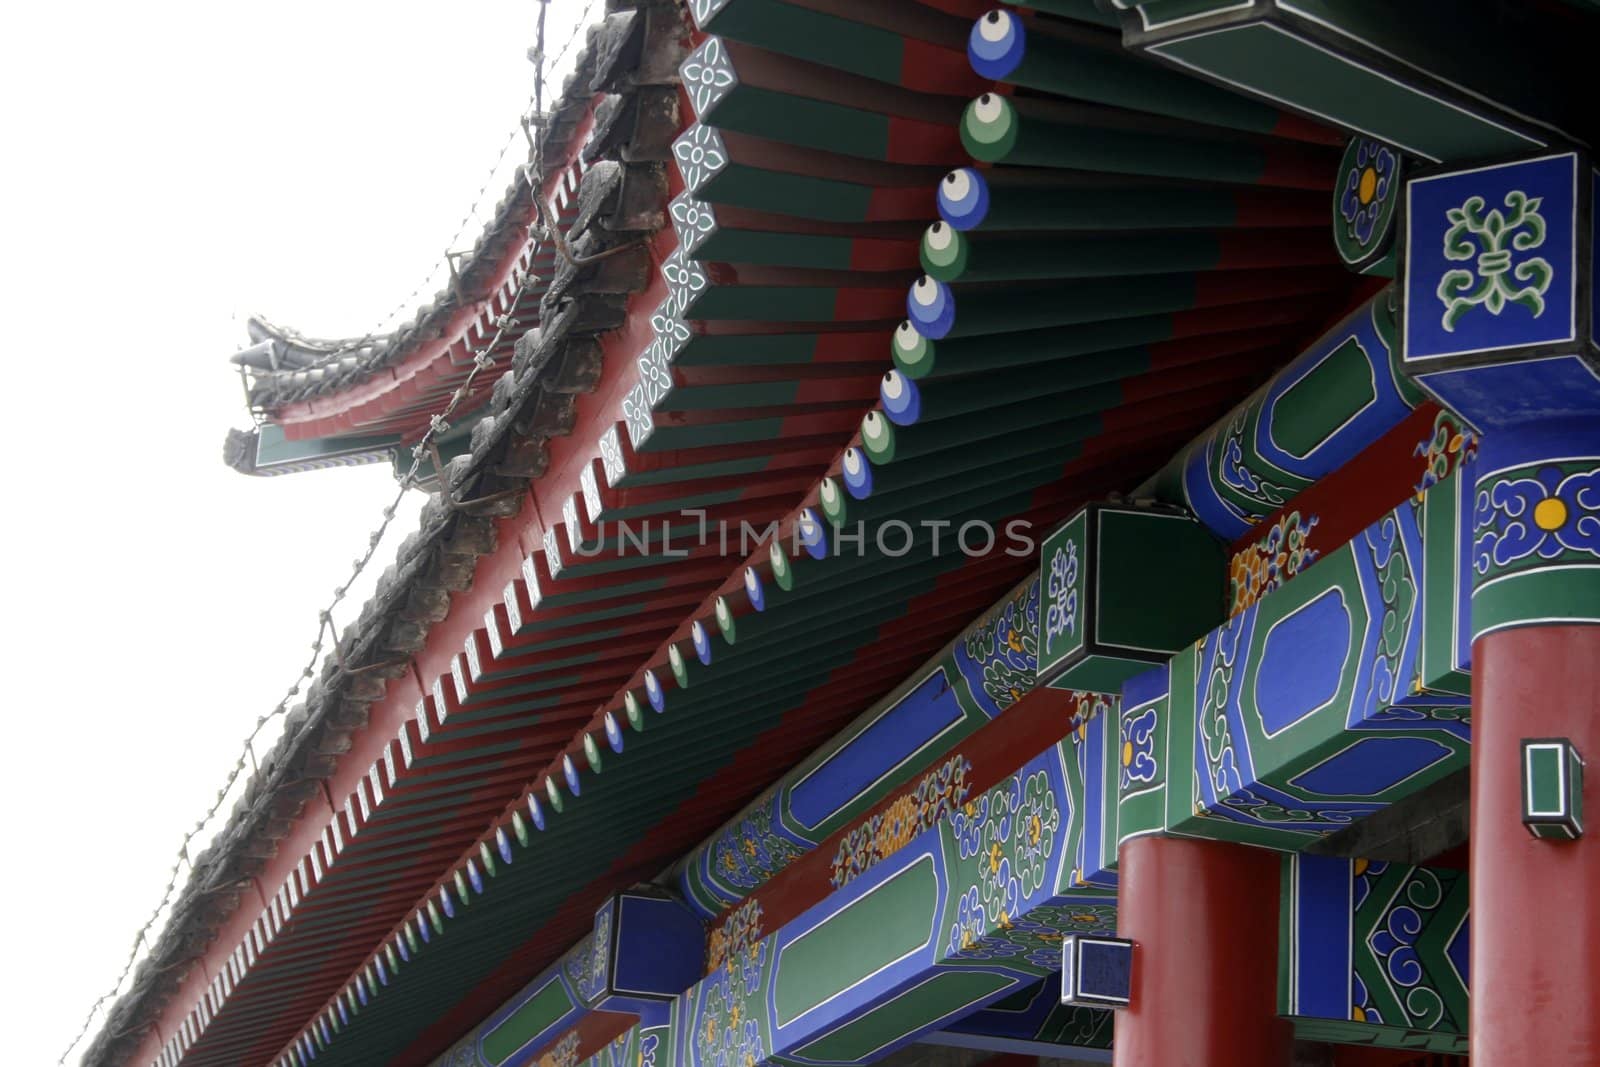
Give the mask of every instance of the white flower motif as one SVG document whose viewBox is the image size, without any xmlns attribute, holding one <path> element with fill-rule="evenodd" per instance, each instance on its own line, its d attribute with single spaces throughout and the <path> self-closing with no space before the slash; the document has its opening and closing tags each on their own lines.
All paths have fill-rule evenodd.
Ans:
<svg viewBox="0 0 1600 1067">
<path fill-rule="evenodd" d="M 673 154 L 686 187 L 691 192 L 697 191 L 712 177 L 723 169 L 728 163 L 728 156 L 722 139 L 716 128 L 698 124 L 693 125 L 673 143 Z"/>
<path fill-rule="evenodd" d="M 679 247 L 664 259 L 661 268 L 662 274 L 670 287 L 686 289 L 692 294 L 698 293 L 709 285 L 709 278 L 700 264 L 696 261 L 688 258 L 683 249 Z"/>
<path fill-rule="evenodd" d="M 608 485 L 615 486 L 626 473 L 625 463 L 617 430 L 614 424 L 602 434 L 599 441 L 599 450 Z"/>
<path fill-rule="evenodd" d="M 630 390 L 623 402 L 623 416 L 629 433 L 630 441 L 636 449 L 646 440 L 653 426 L 649 405 L 645 398 L 643 383 L 636 383 Z"/>
<path fill-rule="evenodd" d="M 692 251 L 716 229 L 715 215 L 710 205 L 695 199 L 688 193 L 683 193 L 674 199 L 669 206 L 680 248 Z"/>
<path fill-rule="evenodd" d="M 680 79 L 689 95 L 697 116 L 704 118 L 709 110 L 738 82 L 721 39 L 712 36 L 680 65 Z"/>
<path fill-rule="evenodd" d="M 716 15 L 727 2 L 727 0 L 693 0 L 692 13 L 697 27 L 704 30 L 708 21 Z"/>
</svg>

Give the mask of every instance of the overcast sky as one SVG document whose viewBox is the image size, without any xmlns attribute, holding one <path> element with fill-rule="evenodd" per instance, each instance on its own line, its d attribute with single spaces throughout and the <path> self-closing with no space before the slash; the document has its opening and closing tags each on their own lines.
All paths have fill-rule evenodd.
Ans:
<svg viewBox="0 0 1600 1067">
<path fill-rule="evenodd" d="M 6 150 L 0 181 L 4 242 L 6 494 L 3 643 L 6 671 L 0 800 L 7 841 L 3 864 L 8 1064 L 54 1064 L 90 1005 L 118 974 L 133 936 L 159 898 L 181 838 L 213 800 L 250 727 L 279 700 L 308 653 L 317 614 L 347 574 L 395 487 L 386 466 L 252 480 L 223 466 L 225 430 L 249 421 L 229 355 L 245 344 L 244 317 L 254 312 L 314 334 L 354 335 L 372 328 L 437 262 L 531 93 L 536 0 L 459 0 L 453 4 L 365 0 L 278 0 L 270 4 L 211 3 L 15 5 L 0 39 L 0 94 Z M 547 35 L 552 54 L 578 19 L 585 0 L 552 0 Z M 481 205 L 485 218 L 526 153 L 520 135 Z M 370 579 L 416 522 L 416 498 L 400 516 Z M 342 627 L 370 591 L 369 579 L 336 619 Z M 454 247 L 470 248 L 477 221 Z"/>
</svg>

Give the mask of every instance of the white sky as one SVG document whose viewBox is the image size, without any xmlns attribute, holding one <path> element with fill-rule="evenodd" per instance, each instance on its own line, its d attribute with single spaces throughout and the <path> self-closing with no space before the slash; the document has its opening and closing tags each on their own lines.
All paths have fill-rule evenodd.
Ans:
<svg viewBox="0 0 1600 1067">
<path fill-rule="evenodd" d="M 54 1064 L 92 1002 L 119 973 L 133 935 L 157 902 L 182 835 L 208 807 L 256 717 L 270 710 L 302 667 L 320 610 L 362 549 L 395 485 L 386 466 L 251 480 L 220 461 L 225 430 L 248 423 L 238 379 L 226 358 L 245 343 L 244 317 L 254 311 L 312 333 L 358 334 L 372 327 L 436 263 L 531 93 L 536 0 L 339 0 L 211 3 L 13 5 L 0 32 L 0 88 L 5 158 L 0 170 L 0 293 L 6 294 L 4 439 L 10 443 L 0 647 L 7 673 L 0 758 L 0 813 L 8 840 L 0 866 L 7 986 L 3 1004 L 8 1064 Z M 584 0 L 552 0 L 546 45 L 554 53 L 584 8 Z M 525 155 L 521 134 L 482 204 L 484 218 Z M 375 561 L 370 580 L 417 521 L 414 498 Z M 372 587 L 367 580 L 335 620 L 348 622 Z"/>
</svg>

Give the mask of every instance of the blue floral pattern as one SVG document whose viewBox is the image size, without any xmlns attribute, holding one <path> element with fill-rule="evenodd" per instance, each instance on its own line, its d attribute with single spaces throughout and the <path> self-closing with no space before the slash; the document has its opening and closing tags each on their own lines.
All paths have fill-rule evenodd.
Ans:
<svg viewBox="0 0 1600 1067">
<path fill-rule="evenodd" d="M 969 684 L 972 694 L 987 715 L 993 717 L 1017 701 L 1033 684 L 1037 666 L 1037 641 L 1039 618 L 1040 584 L 1035 580 L 1010 600 L 985 624 L 969 633 L 955 650 L 956 667 Z"/>
<path fill-rule="evenodd" d="M 1151 705 L 1135 715 L 1125 717 L 1121 723 L 1120 790 L 1127 791 L 1136 783 L 1147 783 L 1155 781 L 1159 768 L 1154 749 L 1155 734 L 1158 723 L 1157 707 Z"/>
<path fill-rule="evenodd" d="M 1027 949 L 1004 936 L 1014 928 L 1018 916 L 1049 895 L 1048 872 L 1062 817 L 1060 805 L 1047 771 L 1039 770 L 1012 776 L 951 816 L 951 826 L 961 860 L 976 860 L 973 881 L 960 891 L 956 912 L 947 940 L 948 953 L 972 960 L 1016 956 Z"/>
<path fill-rule="evenodd" d="M 591 1004 L 605 993 L 607 982 L 607 966 L 610 952 L 611 912 L 608 907 L 597 915 L 594 930 L 568 956 L 564 965 L 566 976 L 583 1000 Z"/>
<path fill-rule="evenodd" d="M 762 941 L 750 946 L 737 967 L 731 962 L 710 974 L 700 987 L 700 1009 L 692 1037 L 696 1053 L 695 1062 L 704 1067 L 752 1067 L 766 1058 L 766 1047 L 759 1021 L 760 1005 L 751 999 L 759 990 L 767 957 L 767 943 Z"/>
<path fill-rule="evenodd" d="M 1382 143 L 1365 138 L 1358 138 L 1348 154 L 1343 186 L 1339 194 L 1339 212 L 1347 242 L 1364 250 L 1374 244 L 1374 238 L 1383 236 L 1379 229 L 1379 220 L 1392 210 L 1399 161 L 1396 152 Z"/>
<path fill-rule="evenodd" d="M 1577 464 L 1547 464 L 1512 472 L 1478 489 L 1474 512 L 1474 569 L 1481 577 L 1525 561 L 1552 560 L 1565 555 L 1600 557 L 1600 465 L 1587 461 Z"/>
<path fill-rule="evenodd" d="M 775 830 L 773 813 L 766 803 L 752 810 L 748 816 L 719 835 L 711 850 L 711 873 L 719 881 L 742 890 L 752 889 L 766 881 L 805 853 L 804 849 Z"/>
</svg>

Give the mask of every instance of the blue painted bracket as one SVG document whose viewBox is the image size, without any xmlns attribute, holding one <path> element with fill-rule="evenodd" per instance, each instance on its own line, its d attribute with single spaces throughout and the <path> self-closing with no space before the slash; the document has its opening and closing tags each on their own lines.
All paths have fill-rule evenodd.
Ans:
<svg viewBox="0 0 1600 1067">
<path fill-rule="evenodd" d="M 1481 430 L 1576 417 L 1585 418 L 1600 414 L 1600 358 L 1594 331 L 1597 181 L 1592 161 L 1583 153 L 1569 152 L 1418 175 L 1406 184 L 1403 206 L 1403 366 L 1418 383 Z"/>
<path fill-rule="evenodd" d="M 450 1050 L 443 1061 L 454 1067 L 525 1067 L 563 1038 L 574 1043 L 568 1054 L 576 1052 L 576 1035 L 570 1032 L 591 1012 L 600 1011 L 638 1015 L 641 1024 L 628 1032 L 665 1025 L 676 996 L 701 978 L 705 964 L 705 931 L 699 920 L 681 900 L 658 886 L 640 886 L 610 896 L 597 911 L 591 932 Z"/>
</svg>

